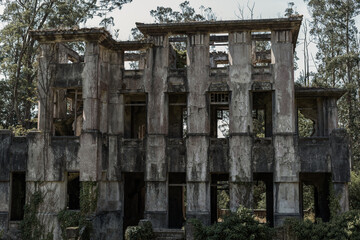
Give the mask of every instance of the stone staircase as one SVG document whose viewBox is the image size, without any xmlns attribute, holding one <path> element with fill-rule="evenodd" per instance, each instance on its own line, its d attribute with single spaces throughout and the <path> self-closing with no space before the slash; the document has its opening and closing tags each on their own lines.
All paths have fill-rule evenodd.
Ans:
<svg viewBox="0 0 360 240">
<path fill-rule="evenodd" d="M 153 230 L 155 234 L 156 240 L 185 240 L 185 231 L 180 229 L 163 229 L 155 228 Z"/>
</svg>

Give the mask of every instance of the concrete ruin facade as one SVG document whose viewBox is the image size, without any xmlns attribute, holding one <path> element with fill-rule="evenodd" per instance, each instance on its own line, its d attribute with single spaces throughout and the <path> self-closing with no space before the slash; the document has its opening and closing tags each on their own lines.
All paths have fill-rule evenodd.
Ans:
<svg viewBox="0 0 360 240">
<path fill-rule="evenodd" d="M 0 130 L 0 229 L 9 229 L 15 221 L 21 220 L 23 212 L 18 210 L 35 189 L 42 189 L 52 194 L 46 195 L 43 209 L 39 214 L 47 219 L 47 228 L 54 231 L 55 240 L 61 238 L 57 214 L 62 208 L 78 209 L 79 182 L 96 182 L 98 190 L 97 208 L 93 219 L 94 239 L 122 239 L 125 228 L 130 225 L 137 225 L 140 219 L 148 219 L 155 229 L 181 229 L 186 219 L 197 218 L 207 225 L 218 220 L 217 190 L 224 186 L 229 194 L 229 209 L 234 212 L 241 205 L 252 208 L 253 182 L 262 181 L 266 184 L 266 218 L 271 225 L 279 226 L 286 217 L 302 218 L 302 185 L 307 184 L 314 185 L 316 216 L 329 219 L 328 199 L 330 186 L 340 198 L 341 211 L 348 211 L 348 183 L 350 179 L 350 155 L 349 140 L 345 130 L 338 129 L 337 100 L 345 93 L 341 90 L 294 87 L 294 52 L 302 17 L 293 18 L 185 23 L 153 24 L 136 23 L 139 30 L 146 36 L 146 40 L 117 42 L 104 29 L 46 30 L 31 32 L 40 45 L 38 80 L 39 102 L 38 129 L 25 137 L 14 137 L 8 130 Z M 314 123 L 311 136 L 300 136 L 298 120 L 300 113 Z M 83 42 L 84 56 L 71 49 L 69 43 Z M 219 46 L 226 46 L 224 51 L 212 51 Z"/>
</svg>

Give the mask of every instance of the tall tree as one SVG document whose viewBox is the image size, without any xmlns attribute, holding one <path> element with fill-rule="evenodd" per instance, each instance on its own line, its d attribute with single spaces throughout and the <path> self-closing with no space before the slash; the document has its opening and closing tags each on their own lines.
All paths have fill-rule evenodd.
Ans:
<svg viewBox="0 0 360 240">
<path fill-rule="evenodd" d="M 104 12 L 108 12 L 120 7 L 124 4 L 133 0 L 24 0 L 0 0 L 4 8 L 3 12 L 0 16 L 0 20 L 4 26 L 0 31 L 0 92 L 3 97 L 0 100 L 0 125 L 7 127 L 20 124 L 26 128 L 30 128 L 35 106 L 36 94 L 36 60 L 38 45 L 30 36 L 30 30 L 39 30 L 45 28 L 60 28 L 77 27 L 78 25 L 95 16 L 103 17 L 102 25 L 112 24 L 112 18 L 104 18 Z"/>
<path fill-rule="evenodd" d="M 172 8 L 168 7 L 159 6 L 155 9 L 150 11 L 150 15 L 154 18 L 154 22 L 159 23 L 181 22 L 202 21 L 212 21 L 216 20 L 216 16 L 210 7 L 199 6 L 200 13 L 197 13 L 195 9 L 190 6 L 190 1 L 185 1 L 179 4 L 179 8 L 180 6 L 180 11 L 174 11 Z M 133 39 L 139 40 L 143 38 L 143 36 L 137 28 L 131 29 Z"/>
<path fill-rule="evenodd" d="M 357 35 L 358 31 L 355 24 L 355 17 L 359 15 L 360 11 L 360 2 L 357 0 L 305 0 L 310 10 L 312 18 L 310 33 L 314 36 L 318 50 L 316 57 L 317 72 L 314 76 L 313 81 L 313 86 L 341 87 L 347 90 L 346 95 L 340 100 L 338 105 L 339 109 L 340 124 L 344 127 L 348 129 L 353 142 L 353 158 L 356 163 L 360 164 L 360 149 L 358 132 L 360 131 L 360 122 L 357 120 L 360 116 L 358 89 L 360 87 L 359 82 L 359 46 L 357 40 Z"/>
</svg>

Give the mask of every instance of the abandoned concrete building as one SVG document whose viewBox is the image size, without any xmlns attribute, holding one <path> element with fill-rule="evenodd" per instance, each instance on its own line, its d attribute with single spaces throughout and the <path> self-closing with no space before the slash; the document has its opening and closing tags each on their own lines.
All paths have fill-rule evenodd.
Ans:
<svg viewBox="0 0 360 240">
<path fill-rule="evenodd" d="M 315 217 L 329 219 L 328 195 L 331 187 L 340 198 L 341 211 L 348 211 L 348 183 L 350 179 L 350 143 L 345 130 L 338 129 L 337 100 L 344 94 L 344 90 L 296 87 L 294 83 L 294 53 L 302 17 L 291 18 L 182 23 L 154 24 L 137 23 L 138 29 L 147 37 L 140 41 L 115 41 L 105 29 L 64 29 L 33 31 L 32 36 L 40 45 L 38 64 L 38 130 L 31 132 L 25 137 L 14 137 L 9 130 L 0 130 L 0 229 L 9 229 L 22 219 L 24 203 L 36 188 L 46 191 L 44 206 L 38 215 L 46 217 L 46 228 L 54 230 L 54 239 L 61 239 L 57 213 L 63 209 L 80 209 L 79 197 L 80 183 L 90 181 L 97 183 L 98 192 L 97 205 L 93 220 L 93 239 L 122 239 L 126 226 L 137 225 L 140 219 L 148 219 L 155 229 L 182 229 L 187 218 L 197 218 L 207 225 L 216 222 L 222 213 L 217 200 L 221 191 L 228 193 L 228 209 L 234 211 L 241 205 L 252 208 L 253 184 L 260 181 L 266 185 L 266 221 L 273 226 L 281 225 L 285 217 L 303 217 L 303 187 L 311 184 L 314 188 Z M 300 116 L 313 124 L 308 135 L 300 133 Z"/>
</svg>

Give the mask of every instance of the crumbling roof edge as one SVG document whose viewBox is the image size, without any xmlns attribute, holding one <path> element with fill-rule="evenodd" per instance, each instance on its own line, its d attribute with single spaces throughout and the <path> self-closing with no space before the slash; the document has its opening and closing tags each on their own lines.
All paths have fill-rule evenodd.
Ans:
<svg viewBox="0 0 360 240">
<path fill-rule="evenodd" d="M 295 96 L 298 97 L 309 97 L 326 96 L 335 97 L 338 99 L 343 96 L 346 92 L 347 91 L 343 89 L 333 88 L 325 88 L 305 87 L 295 87 Z"/>
<path fill-rule="evenodd" d="M 98 42 L 102 45 L 110 49 L 119 50 L 119 49 L 126 50 L 137 50 L 144 49 L 149 47 L 153 44 L 150 40 L 138 41 L 118 41 L 114 40 L 109 32 L 104 28 L 84 28 L 80 29 L 55 29 L 33 30 L 30 33 L 32 38 L 42 43 L 66 42 L 85 41 L 89 42 L 93 41 Z"/>
</svg>

